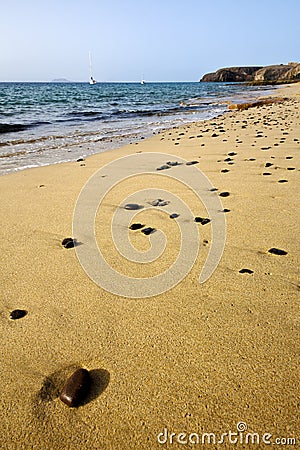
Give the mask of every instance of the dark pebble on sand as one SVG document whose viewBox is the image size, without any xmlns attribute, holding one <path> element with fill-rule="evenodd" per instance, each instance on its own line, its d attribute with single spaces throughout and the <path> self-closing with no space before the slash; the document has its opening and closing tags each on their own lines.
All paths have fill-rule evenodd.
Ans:
<svg viewBox="0 0 300 450">
<path fill-rule="evenodd" d="M 27 315 L 27 311 L 25 310 L 15 309 L 17 310 L 13 310 L 10 314 L 10 319 L 14 320 L 22 318 Z"/>
<path fill-rule="evenodd" d="M 218 137 L 218 134 L 214 133 L 213 133 L 211 137 Z"/>
<path fill-rule="evenodd" d="M 77 158 L 77 162 L 83 162 L 85 160 L 83 158 L 79 158 L 78 160 Z"/>
<path fill-rule="evenodd" d="M 72 238 L 64 238 L 62 242 L 61 243 L 64 247 L 68 249 L 68 248 L 72 248 L 75 247 L 76 243 L 76 240 Z"/>
<path fill-rule="evenodd" d="M 250 274 L 255 273 L 250 269 L 244 268 L 240 270 L 239 269 L 239 273 L 246 273 Z"/>
<path fill-rule="evenodd" d="M 278 183 L 287 183 L 288 181 L 289 180 L 281 179 L 283 180 L 278 180 Z"/>
<path fill-rule="evenodd" d="M 221 192 L 219 195 L 222 197 L 227 197 L 231 194 L 230 193 L 225 191 L 226 192 Z"/>
<path fill-rule="evenodd" d="M 60 396 L 60 400 L 70 407 L 75 407 L 80 405 L 86 397 L 89 391 L 91 379 L 88 370 L 81 368 L 75 371 L 68 379 L 62 391 Z"/>
<path fill-rule="evenodd" d="M 181 162 L 175 161 L 170 161 L 166 162 L 166 165 L 171 166 L 177 166 L 182 164 Z"/>
<path fill-rule="evenodd" d="M 207 218 L 195 217 L 194 220 L 195 222 L 200 223 L 203 225 L 207 224 L 207 223 L 211 222 L 211 219 Z"/>
<path fill-rule="evenodd" d="M 274 164 L 273 163 L 267 162 L 265 165 L 266 169 L 268 167 L 270 167 Z"/>
<path fill-rule="evenodd" d="M 289 167 L 286 169 L 291 171 L 296 169 L 293 167 Z"/>
<path fill-rule="evenodd" d="M 128 228 L 132 230 L 137 230 L 142 228 L 146 225 L 144 225 L 140 223 L 134 223 Z"/>
<path fill-rule="evenodd" d="M 224 208 L 223 211 L 225 213 L 230 212 L 230 209 Z"/>
<path fill-rule="evenodd" d="M 229 172 L 229 169 L 222 169 L 221 171 L 222 173 L 226 173 Z"/>
<path fill-rule="evenodd" d="M 227 156 L 234 156 L 238 154 L 235 152 L 231 152 L 227 154 L 229 155 Z"/>
<path fill-rule="evenodd" d="M 200 161 L 192 160 L 194 161 L 189 161 L 185 164 L 189 166 L 190 165 L 198 164 L 199 162 Z"/>
<path fill-rule="evenodd" d="M 217 190 L 219 189 L 214 187 L 209 190 L 212 192 L 219 191 Z"/>
<path fill-rule="evenodd" d="M 124 209 L 129 210 L 135 210 L 142 209 L 143 207 L 143 206 L 136 204 L 132 203 L 134 204 L 129 203 L 131 204 L 126 204 L 124 207 Z"/>
<path fill-rule="evenodd" d="M 156 229 L 151 227 L 146 227 L 148 228 L 143 228 L 145 229 L 141 230 L 143 234 L 148 235 L 149 235 L 156 231 Z"/>
<path fill-rule="evenodd" d="M 287 252 L 284 250 L 283 250 L 276 248 L 272 248 L 268 250 L 269 253 L 277 255 L 287 255 Z"/>
<path fill-rule="evenodd" d="M 168 165 L 163 165 L 159 167 L 155 170 L 160 170 L 158 171 L 163 170 L 170 169 L 170 166 Z"/>
<path fill-rule="evenodd" d="M 172 213 L 169 217 L 172 219 L 178 218 L 179 216 L 180 215 L 176 213 Z"/>
<path fill-rule="evenodd" d="M 268 172 L 264 172 L 263 175 L 272 175 L 272 174 Z"/>
</svg>

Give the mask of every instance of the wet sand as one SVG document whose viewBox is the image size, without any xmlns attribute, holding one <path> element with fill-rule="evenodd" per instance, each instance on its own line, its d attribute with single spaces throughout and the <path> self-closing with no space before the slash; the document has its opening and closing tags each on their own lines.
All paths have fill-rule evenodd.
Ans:
<svg viewBox="0 0 300 450">
<path fill-rule="evenodd" d="M 169 448 L 182 448 L 177 435 L 196 433 L 215 433 L 218 441 L 223 432 L 236 431 L 238 422 L 246 422 L 249 433 L 272 434 L 271 439 L 297 437 L 298 428 L 299 336 L 299 256 L 300 84 L 277 89 L 275 95 L 289 98 L 283 102 L 258 106 L 240 111 L 233 110 L 218 118 L 162 132 L 152 138 L 76 162 L 27 170 L 0 178 L 1 206 L 1 347 L 0 443 L 2 449 L 153 449 L 165 447 L 157 441 L 158 434 L 168 429 Z M 72 220 L 75 204 L 82 188 L 96 171 L 111 161 L 138 152 L 157 152 L 157 168 L 163 163 L 160 153 L 167 153 L 192 162 L 209 178 L 225 210 L 227 232 L 225 249 L 219 265 L 208 281 L 199 285 L 199 275 L 211 246 L 211 223 L 198 224 L 200 236 L 199 255 L 190 273 L 173 289 L 151 298 L 126 298 L 107 292 L 92 281 L 79 264 L 74 248 L 65 248 L 60 244 L 64 238 L 72 236 Z M 136 190 L 159 186 L 176 194 L 191 208 L 192 217 L 179 216 L 182 221 L 197 217 L 208 218 L 207 211 L 190 190 L 174 181 L 163 179 L 154 168 L 152 175 L 128 179 L 109 192 L 97 214 L 96 226 L 97 242 L 109 262 L 132 277 L 152 276 L 168 268 L 179 250 L 180 234 L 175 220 L 170 219 L 162 207 L 140 212 L 135 221 L 164 231 L 168 239 L 166 255 L 149 266 L 129 263 L 115 251 L 109 234 L 112 215 L 127 194 Z M 81 406 L 71 409 L 58 399 L 66 379 L 79 367 L 89 369 L 91 377 L 91 391 Z M 141 251 L 149 248 L 149 237 L 138 230 L 130 230 L 132 241 Z M 16 309 L 27 310 L 26 316 L 16 320 L 10 319 L 10 312 Z M 164 171 L 180 174 L 182 165 Z M 282 255 L 268 252 L 273 248 L 285 251 Z M 212 448 L 226 448 L 226 444 L 216 443 Z M 243 442 L 239 448 L 249 448 Z"/>
</svg>

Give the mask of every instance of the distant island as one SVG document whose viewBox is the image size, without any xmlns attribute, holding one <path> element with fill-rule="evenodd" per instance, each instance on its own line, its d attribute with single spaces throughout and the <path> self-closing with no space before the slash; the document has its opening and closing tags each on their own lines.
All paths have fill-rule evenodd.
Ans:
<svg viewBox="0 0 300 450">
<path fill-rule="evenodd" d="M 64 78 L 56 78 L 58 79 L 53 79 L 52 82 L 57 83 L 69 83 L 73 82 L 69 80 Z"/>
<path fill-rule="evenodd" d="M 256 66 L 236 67 L 222 68 L 212 73 L 205 74 L 200 80 L 200 82 L 248 82 L 253 85 L 268 84 L 278 84 L 291 83 L 300 81 L 300 63 L 294 62 L 290 62 L 286 64 L 263 66 Z"/>
</svg>

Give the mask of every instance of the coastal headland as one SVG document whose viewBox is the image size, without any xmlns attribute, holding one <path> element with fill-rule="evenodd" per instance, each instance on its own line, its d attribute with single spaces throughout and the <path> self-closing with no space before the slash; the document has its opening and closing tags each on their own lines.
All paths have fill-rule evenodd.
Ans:
<svg viewBox="0 0 300 450">
<path fill-rule="evenodd" d="M 277 84 L 282 84 L 286 83 L 299 82 L 300 78 L 300 64 L 296 62 L 290 62 L 287 64 L 281 64 L 265 66 L 257 66 L 235 67 L 223 68 L 219 69 L 215 72 L 206 74 L 201 78 L 200 82 L 247 82 L 252 85 Z"/>
</svg>

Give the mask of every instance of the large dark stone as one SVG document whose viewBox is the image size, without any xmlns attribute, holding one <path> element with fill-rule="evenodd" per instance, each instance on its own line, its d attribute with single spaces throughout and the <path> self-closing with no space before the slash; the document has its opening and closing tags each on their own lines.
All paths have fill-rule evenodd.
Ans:
<svg viewBox="0 0 300 450">
<path fill-rule="evenodd" d="M 62 391 L 60 396 L 60 400 L 70 407 L 74 407 L 79 406 L 83 402 L 87 395 L 89 391 L 90 387 L 90 378 L 88 370 L 81 368 L 79 368 L 69 377 Z"/>
</svg>

